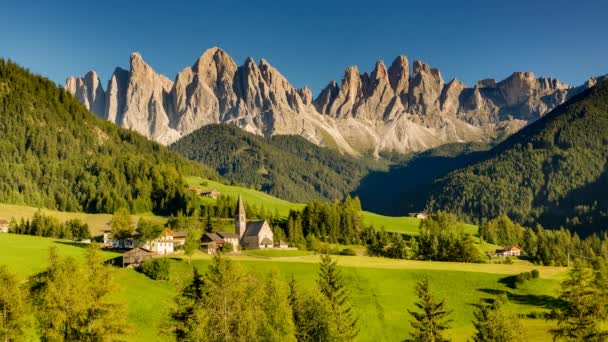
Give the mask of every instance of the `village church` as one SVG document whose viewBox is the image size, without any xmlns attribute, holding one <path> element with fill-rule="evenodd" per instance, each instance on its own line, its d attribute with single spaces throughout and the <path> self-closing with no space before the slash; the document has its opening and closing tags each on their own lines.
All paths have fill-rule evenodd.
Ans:
<svg viewBox="0 0 608 342">
<path fill-rule="evenodd" d="M 246 249 L 259 249 L 274 248 L 273 233 L 267 221 L 265 220 L 247 222 L 245 208 L 241 197 L 239 194 L 235 219 L 235 231 L 239 238 L 240 246 Z"/>
</svg>

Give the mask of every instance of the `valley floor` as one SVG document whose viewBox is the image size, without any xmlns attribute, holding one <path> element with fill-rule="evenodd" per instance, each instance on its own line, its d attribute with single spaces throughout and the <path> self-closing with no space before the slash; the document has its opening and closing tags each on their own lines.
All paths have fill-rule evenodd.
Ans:
<svg viewBox="0 0 608 342">
<path fill-rule="evenodd" d="M 558 305 L 557 294 L 560 280 L 564 277 L 567 268 L 557 267 L 544 267 L 525 264 L 504 265 L 451 263 L 396 260 L 358 256 L 337 258 L 352 296 L 355 308 L 360 318 L 360 341 L 397 341 L 406 338 L 410 329 L 407 309 L 412 309 L 415 301 L 414 284 L 425 275 L 430 278 L 433 291 L 440 297 L 445 298 L 449 308 L 454 310 L 452 327 L 448 335 L 455 341 L 464 341 L 470 338 L 474 330 L 472 324 L 474 305 L 484 298 L 490 298 L 499 293 L 506 293 L 511 301 L 509 305 L 514 312 L 524 315 L 535 312 L 546 312 Z M 191 266 L 183 259 L 177 257 L 172 260 L 172 280 L 168 282 L 154 281 L 132 269 L 118 269 L 115 276 L 122 290 L 116 299 L 127 303 L 129 320 L 133 327 L 129 341 L 169 340 L 168 336 L 160 334 L 164 320 L 172 306 L 177 286 L 184 283 L 191 275 Z M 6 264 L 25 281 L 27 277 L 45 268 L 49 247 L 57 246 L 59 254 L 82 258 L 84 251 L 83 246 L 66 241 L 9 234 L 0 234 L 0 264 Z M 251 254 L 230 257 L 243 267 L 258 272 L 277 270 L 287 279 L 294 276 L 303 287 L 314 287 L 318 269 L 318 257 L 310 254 L 281 257 Z M 552 323 L 541 319 L 525 319 L 524 325 L 529 341 L 551 341 L 547 332 Z M 507 277 L 535 268 L 540 270 L 540 279 L 529 281 L 522 288 L 514 289 L 507 286 Z M 204 272 L 211 259 L 208 255 L 200 253 L 195 255 L 192 264 Z M 119 257 L 117 253 L 107 252 L 107 258 Z"/>
</svg>

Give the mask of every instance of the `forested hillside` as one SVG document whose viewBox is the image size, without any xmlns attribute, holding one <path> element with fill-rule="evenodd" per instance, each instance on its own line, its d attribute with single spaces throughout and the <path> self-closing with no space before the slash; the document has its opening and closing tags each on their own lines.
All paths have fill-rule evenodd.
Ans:
<svg viewBox="0 0 608 342">
<path fill-rule="evenodd" d="M 562 226 L 575 229 L 582 235 L 608 228 L 608 82 L 604 82 L 572 98 L 568 103 L 559 107 L 540 120 L 524 129 L 493 149 L 483 161 L 452 173 L 437 182 L 431 201 L 438 208 L 455 212 L 476 222 L 506 214 L 517 222 L 530 226 L 539 223 L 547 227 L 556 228 Z"/>
<path fill-rule="evenodd" d="M 12 62 L 0 59 L 0 180 L 0 202 L 19 204 L 69 211 L 103 212 L 111 213 L 120 207 L 128 207 L 134 212 L 154 211 L 160 213 L 174 212 L 186 206 L 187 196 L 182 175 L 200 175 L 213 177 L 217 174 L 208 168 L 186 160 L 158 144 L 149 141 L 144 137 L 116 126 L 100 119 L 86 110 L 76 99 L 47 79 L 33 74 Z"/>
<path fill-rule="evenodd" d="M 394 163 L 389 170 L 382 170 L 372 171 L 362 179 L 358 187 L 352 194 L 360 198 L 364 209 L 370 211 L 384 215 L 403 216 L 411 212 L 424 211 L 426 204 L 426 200 L 433 186 L 436 179 L 443 177 L 452 171 L 466 166 L 481 159 L 490 146 L 483 143 L 460 143 L 444 145 L 419 154 L 407 156 L 402 155 L 384 156 L 391 159 Z"/>
<path fill-rule="evenodd" d="M 213 167 L 225 178 L 236 183 L 251 186 L 286 200 L 297 202 L 326 199 L 330 200 L 342 199 L 357 187 L 361 178 L 367 174 L 371 169 L 381 167 L 381 162 L 375 162 L 364 159 L 356 159 L 342 155 L 335 151 L 319 147 L 298 136 L 276 136 L 266 138 L 245 132 L 234 126 L 222 124 L 212 124 L 204 127 L 181 139 L 169 148 L 192 160 L 196 160 Z"/>
</svg>

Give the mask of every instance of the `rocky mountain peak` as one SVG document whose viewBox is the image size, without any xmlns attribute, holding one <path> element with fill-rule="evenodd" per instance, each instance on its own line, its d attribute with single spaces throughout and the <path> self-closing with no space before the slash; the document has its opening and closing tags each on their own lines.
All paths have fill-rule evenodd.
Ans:
<svg viewBox="0 0 608 342">
<path fill-rule="evenodd" d="M 377 61 L 371 72 L 360 72 L 356 65 L 346 68 L 341 82 L 331 81 L 314 100 L 311 90 L 306 87 L 295 89 L 282 74 L 264 58 L 257 63 L 248 57 L 240 67 L 222 48 L 214 47 L 203 52 L 190 67 L 184 68 L 172 81 L 154 71 L 137 52 L 130 55 L 130 71 L 117 68 L 108 82 L 107 92 L 103 91 L 97 73 L 91 72 L 80 78 L 71 77 L 66 80 L 66 90 L 73 94 L 88 108 L 100 116 L 162 143 L 167 144 L 207 124 L 220 122 L 231 123 L 256 134 L 298 134 L 317 144 L 335 146 L 340 150 L 354 155 L 370 151 L 394 150 L 400 152 L 420 151 L 447 143 L 461 141 L 487 141 L 504 127 L 517 128 L 538 118 L 577 92 L 592 85 L 593 81 L 575 89 L 553 78 L 536 78 L 533 73 L 519 72 L 500 82 L 490 79 L 480 80 L 472 89 L 455 79 L 445 84 L 439 70 L 417 60 L 411 67 L 406 56 L 397 56 L 388 68 L 382 61 Z"/>
<path fill-rule="evenodd" d="M 99 113 L 103 113 L 105 106 L 105 94 L 99 78 L 95 71 L 88 71 L 84 77 L 68 77 L 66 81 L 66 90 L 71 93 L 74 94 L 85 107 L 92 112 Z"/>
<path fill-rule="evenodd" d="M 439 112 L 440 106 L 439 100 L 444 84 L 444 82 L 438 69 L 429 67 L 429 65 L 417 60 L 414 62 L 412 78 L 410 82 L 409 95 L 409 110 L 417 114 L 430 114 Z"/>
<path fill-rule="evenodd" d="M 407 105 L 407 94 L 409 90 L 410 68 L 408 59 L 404 56 L 398 56 L 392 63 L 388 70 L 388 75 L 390 84 L 393 89 L 401 98 L 403 105 Z"/>
</svg>

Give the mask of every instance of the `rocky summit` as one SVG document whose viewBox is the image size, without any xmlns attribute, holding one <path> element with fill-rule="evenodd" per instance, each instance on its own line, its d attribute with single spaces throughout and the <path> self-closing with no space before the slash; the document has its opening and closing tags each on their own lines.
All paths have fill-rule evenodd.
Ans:
<svg viewBox="0 0 608 342">
<path fill-rule="evenodd" d="M 255 61 L 249 57 L 240 67 L 223 49 L 215 47 L 204 52 L 191 67 L 186 67 L 172 81 L 156 72 L 136 52 L 131 55 L 130 70 L 116 69 L 104 90 L 96 73 L 92 71 L 81 77 L 67 79 L 65 88 L 90 110 L 99 116 L 163 144 L 169 144 L 205 125 L 213 123 L 231 123 L 247 131 L 261 135 L 299 135 L 319 145 L 334 148 L 352 155 L 390 151 L 402 153 L 420 151 L 453 142 L 488 141 L 514 131 L 537 119 L 578 92 L 595 84 L 593 79 L 579 87 L 572 87 L 552 78 L 538 78 L 530 72 L 516 72 L 503 81 L 485 79 L 470 87 L 455 79 L 445 83 L 439 70 L 419 61 L 414 61 L 410 73 L 410 64 L 406 56 L 398 56 L 388 68 L 379 60 L 371 73 L 361 73 L 356 66 L 348 67 L 340 83 L 331 80 L 315 99 L 309 88 L 294 88 L 284 76 L 266 60 Z"/>
</svg>

